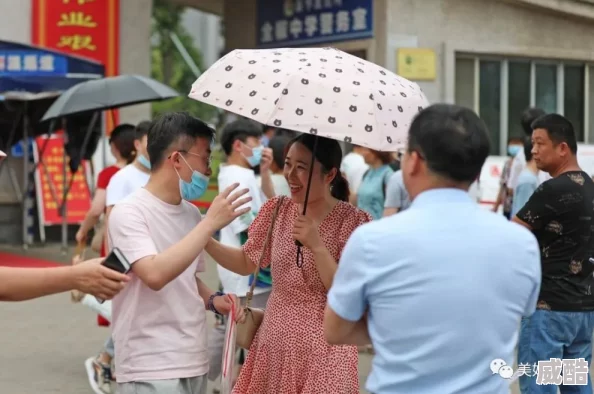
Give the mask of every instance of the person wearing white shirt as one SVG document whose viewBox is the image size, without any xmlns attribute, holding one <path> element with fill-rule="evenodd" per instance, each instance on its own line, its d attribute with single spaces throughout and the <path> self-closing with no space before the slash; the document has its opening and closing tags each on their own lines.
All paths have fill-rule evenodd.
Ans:
<svg viewBox="0 0 594 394">
<path fill-rule="evenodd" d="M 360 185 L 364 175 L 369 169 L 369 165 L 365 161 L 363 154 L 360 152 L 365 148 L 355 145 L 353 147 L 353 151 L 344 156 L 342 161 L 340 170 L 345 178 L 347 179 L 351 196 L 356 196 L 359 186 Z"/>
<path fill-rule="evenodd" d="M 508 190 L 511 194 L 517 186 L 517 182 L 520 175 L 526 166 L 526 158 L 523 149 L 520 149 L 513 159 L 512 161 L 508 183 L 507 184 Z M 529 139 L 532 134 L 532 130 L 531 126 L 534 121 L 545 114 L 544 110 L 537 108 L 528 108 L 523 113 L 521 119 L 521 124 L 525 134 Z M 540 183 L 541 183 L 551 178 L 549 174 L 539 170 L 538 178 Z"/>
<path fill-rule="evenodd" d="M 218 187 L 220 192 L 235 183 L 239 183 L 239 189 L 249 189 L 248 194 L 251 198 L 251 210 L 233 221 L 220 231 L 220 242 L 225 245 L 239 248 L 247 239 L 247 230 L 266 200 L 276 195 L 270 170 L 272 159 L 272 150 L 263 146 L 261 140 L 263 134 L 261 126 L 253 121 L 245 119 L 240 119 L 226 125 L 222 132 L 221 139 L 221 146 L 227 157 L 226 162 L 221 165 L 218 176 Z M 245 302 L 245 295 L 249 291 L 252 281 L 256 279 L 256 285 L 250 305 L 257 308 L 264 308 L 271 290 L 270 277 L 270 270 L 263 270 L 257 279 L 252 276 L 242 276 L 217 265 L 218 275 L 224 292 L 237 294 L 241 303 Z M 216 324 L 209 337 L 209 350 L 210 366 L 208 376 L 209 380 L 214 381 L 220 374 L 225 336 L 225 324 Z M 256 166 L 260 166 L 261 188 L 253 170 Z"/>
<path fill-rule="evenodd" d="M 269 147 L 272 151 L 272 157 L 273 159 L 270 168 L 272 181 L 275 193 L 275 195 L 279 195 L 290 196 L 290 189 L 287 181 L 283 173 L 285 157 L 285 149 L 287 145 L 291 140 L 290 137 L 282 135 L 275 135 L 269 142 Z"/>
</svg>

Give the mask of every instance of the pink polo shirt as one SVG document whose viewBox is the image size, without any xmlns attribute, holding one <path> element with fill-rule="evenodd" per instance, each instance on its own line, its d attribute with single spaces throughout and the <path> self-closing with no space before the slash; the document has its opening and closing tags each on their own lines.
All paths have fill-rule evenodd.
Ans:
<svg viewBox="0 0 594 394">
<path fill-rule="evenodd" d="M 198 296 L 195 273 L 204 271 L 204 258 L 201 253 L 187 270 L 159 291 L 153 291 L 132 273 L 131 280 L 120 294 L 113 299 L 112 310 L 113 317 L 112 324 L 115 347 L 116 379 L 118 383 L 194 377 L 208 373 L 208 359 L 206 341 L 206 319 L 204 301 Z M 168 205 L 143 188 L 135 192 L 113 208 L 108 221 L 109 238 L 112 246 L 118 247 L 132 264 L 145 257 L 158 254 L 180 241 L 185 236 L 201 221 L 201 215 L 197 208 L 184 200 L 180 205 Z"/>
</svg>

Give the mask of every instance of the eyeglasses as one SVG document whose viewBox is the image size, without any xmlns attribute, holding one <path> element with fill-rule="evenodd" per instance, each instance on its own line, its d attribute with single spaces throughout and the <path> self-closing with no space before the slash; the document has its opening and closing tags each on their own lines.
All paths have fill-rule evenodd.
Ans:
<svg viewBox="0 0 594 394">
<path fill-rule="evenodd" d="M 191 152 L 184 150 L 179 150 L 176 152 L 188 154 L 205 159 L 207 160 L 207 164 L 210 169 L 212 162 L 212 157 L 211 155 L 205 156 L 202 155 L 197 153 Z M 171 155 L 167 158 L 171 158 L 172 155 Z"/>
</svg>

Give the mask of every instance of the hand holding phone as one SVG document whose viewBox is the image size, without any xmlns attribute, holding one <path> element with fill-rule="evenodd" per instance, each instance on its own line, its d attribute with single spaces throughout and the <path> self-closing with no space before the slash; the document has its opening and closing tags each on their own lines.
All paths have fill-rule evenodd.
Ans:
<svg viewBox="0 0 594 394">
<path fill-rule="evenodd" d="M 128 261 L 120 250 L 115 246 L 110 253 L 101 264 L 104 266 L 120 273 L 125 274 L 129 272 L 131 267 L 130 263 Z M 102 300 L 97 298 L 98 303 L 102 303 L 106 300 Z"/>
</svg>

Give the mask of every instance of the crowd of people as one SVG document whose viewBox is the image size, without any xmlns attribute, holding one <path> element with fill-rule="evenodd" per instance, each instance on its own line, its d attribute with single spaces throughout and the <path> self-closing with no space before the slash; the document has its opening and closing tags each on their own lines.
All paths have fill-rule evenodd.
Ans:
<svg viewBox="0 0 594 394">
<path fill-rule="evenodd" d="M 374 355 L 366 387 L 370 393 L 508 393 L 510 381 L 490 371 L 491 360 L 500 359 L 513 366 L 517 347 L 517 365 L 533 366 L 553 358 L 591 361 L 594 318 L 592 235 L 594 228 L 594 181 L 578 166 L 576 137 L 571 123 L 562 116 L 528 108 L 521 120 L 527 136 L 509 140 L 510 159 L 503 174 L 498 201 L 505 215 L 495 214 L 477 204 L 478 177 L 491 149 L 486 124 L 471 110 L 453 105 L 437 104 L 420 111 L 411 124 L 406 148 L 395 154 L 355 146 L 345 157 L 338 141 L 284 130 L 265 129 L 243 118 L 226 125 L 218 138 L 226 159 L 218 173 L 218 194 L 204 216 L 191 202 L 203 196 L 212 174 L 211 161 L 215 130 L 187 113 L 169 113 L 137 126 L 120 125 L 113 131 L 110 142 L 117 165 L 100 173 L 91 211 L 76 236 L 83 243 L 103 212 L 102 256 L 116 246 L 133 266 L 127 277 L 102 268 L 96 259 L 54 271 L 40 270 L 0 291 L 1 299 L 27 299 L 77 287 L 81 291 L 73 296 L 102 315 L 110 323 L 111 334 L 99 354 L 86 362 L 91 384 L 96 393 L 111 393 L 111 381 L 115 379 L 118 393 L 206 394 L 207 381 L 219 379 L 226 325 L 231 315 L 240 323 L 246 315 L 243 306 L 253 284 L 252 306 L 264 308 L 264 318 L 247 352 L 239 354 L 234 394 L 304 394 L 359 393 L 358 348 L 373 345 Z M 557 388 L 526 372 L 520 378 L 521 393 L 555 393 Z M 217 263 L 221 289 L 210 289 L 200 278 L 207 254 Z M 561 393 L 592 393 L 589 373 L 582 386 L 560 384 Z M 206 327 L 207 310 L 219 316 L 216 327 Z M 43 289 L 35 288 L 42 275 L 48 283 Z M 99 305 L 91 296 L 114 300 Z M 0 281 L 13 272 L 0 270 Z"/>
</svg>

